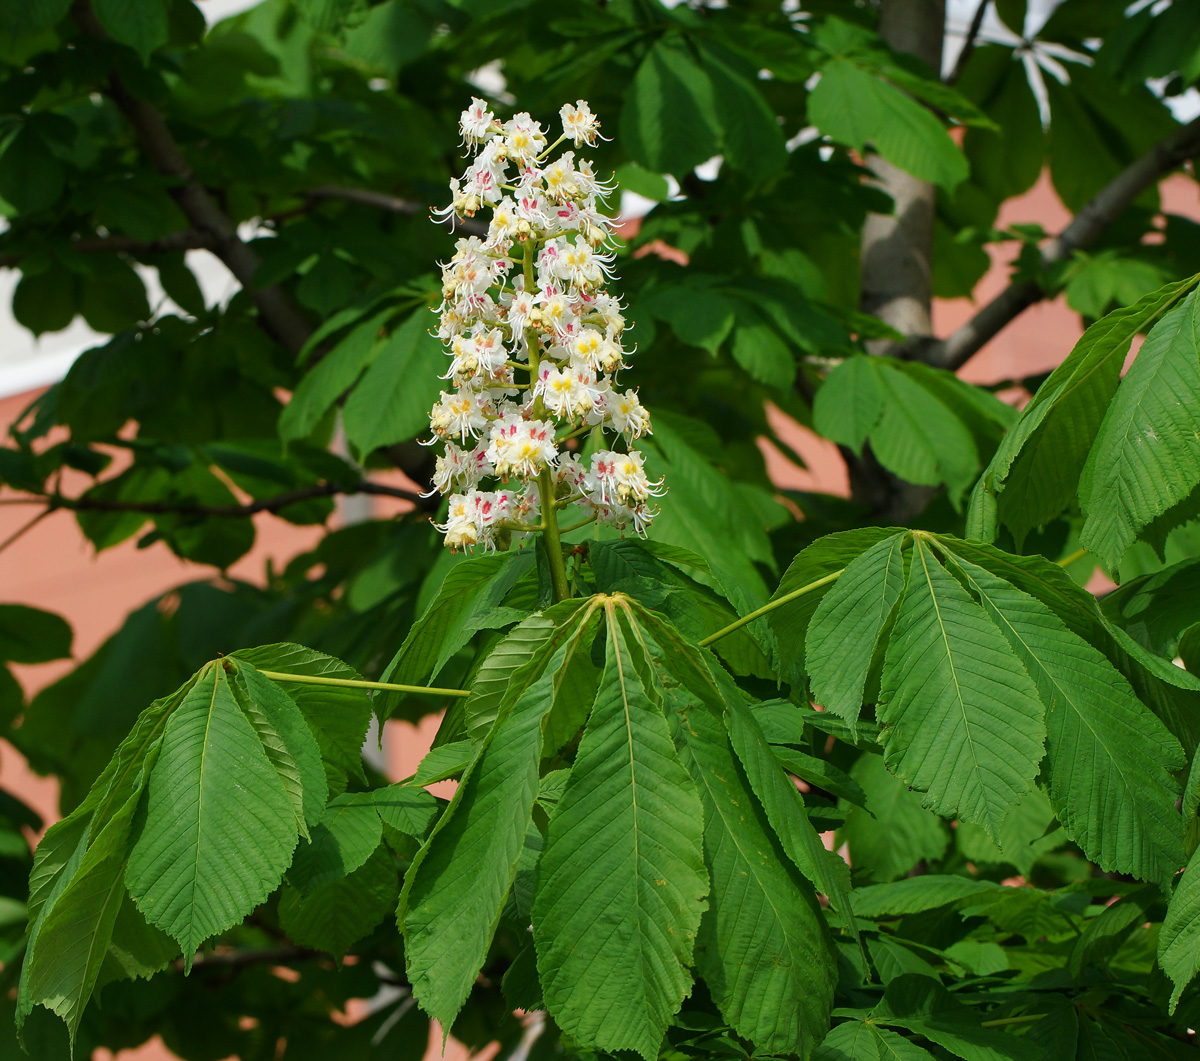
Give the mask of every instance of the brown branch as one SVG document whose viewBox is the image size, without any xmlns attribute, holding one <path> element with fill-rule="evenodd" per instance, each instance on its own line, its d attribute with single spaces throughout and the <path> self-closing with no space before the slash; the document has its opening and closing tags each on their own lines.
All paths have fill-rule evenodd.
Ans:
<svg viewBox="0 0 1200 1061">
<path fill-rule="evenodd" d="M 110 75 L 106 93 L 132 126 L 143 151 L 157 172 L 176 181 L 170 192 L 195 229 L 213 240 L 212 250 L 225 264 L 254 301 L 267 327 L 288 350 L 297 354 L 312 333 L 312 327 L 303 313 L 282 287 L 273 284 L 256 289 L 252 279 L 261 262 L 256 253 L 238 237 L 234 223 L 196 176 L 161 115 L 153 105 L 131 93 L 115 69 Z M 85 34 L 100 39 L 108 39 L 108 35 L 92 10 L 88 0 L 76 0 L 72 13 Z"/>
<path fill-rule="evenodd" d="M 1200 118 L 1173 132 L 1131 164 L 1083 207 L 1066 228 L 1049 242 L 1042 252 L 1043 265 L 1047 265 L 1067 259 L 1076 251 L 1090 246 L 1144 190 L 1153 185 L 1170 171 L 1200 153 Z M 1049 292 L 1035 279 L 1014 282 L 945 340 L 915 344 L 903 352 L 903 356 L 942 368 L 956 369 L 962 365 L 1024 310 L 1047 297 Z"/>
<path fill-rule="evenodd" d="M 946 79 L 947 84 L 954 85 L 962 75 L 963 70 L 973 51 L 979 35 L 984 17 L 990 0 L 980 0 L 970 24 L 961 49 L 950 74 Z"/>
<path fill-rule="evenodd" d="M 268 220 L 275 223 L 306 213 L 320 202 L 333 200 L 349 202 L 405 216 L 416 216 L 429 210 L 428 205 L 417 201 L 377 191 L 346 186 L 326 185 L 305 191 L 305 203 L 301 206 L 272 215 Z M 454 222 L 455 227 L 469 234 L 483 237 L 487 235 L 487 226 L 472 219 L 459 219 Z"/>
<path fill-rule="evenodd" d="M 119 235 L 103 237 L 84 237 L 71 241 L 69 245 L 70 250 L 86 253 L 123 253 L 139 256 L 194 249 L 212 249 L 216 242 L 209 233 L 193 230 L 181 230 L 150 240 L 141 240 Z M 0 267 L 14 267 L 26 256 L 20 254 L 0 255 Z"/>
<path fill-rule="evenodd" d="M 139 512 L 150 515 L 161 514 L 193 515 L 211 517 L 246 518 L 262 512 L 276 513 L 291 505 L 313 499 L 364 494 L 409 500 L 421 505 L 425 499 L 414 491 L 368 481 L 346 484 L 320 483 L 240 505 L 213 505 L 179 504 L 168 501 L 130 501 L 83 496 L 72 498 L 57 494 L 11 499 L 7 503 L 46 504 L 48 511 L 59 509 L 78 511 Z"/>
</svg>

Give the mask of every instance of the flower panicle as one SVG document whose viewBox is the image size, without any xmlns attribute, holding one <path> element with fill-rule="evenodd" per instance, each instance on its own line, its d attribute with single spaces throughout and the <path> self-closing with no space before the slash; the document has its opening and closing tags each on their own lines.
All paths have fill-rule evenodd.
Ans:
<svg viewBox="0 0 1200 1061">
<path fill-rule="evenodd" d="M 575 504 L 587 519 L 643 535 L 658 512 L 652 502 L 665 488 L 647 478 L 642 454 L 631 444 L 651 431 L 650 417 L 633 389 L 619 389 L 615 377 L 627 365 L 623 337 L 627 325 L 619 298 L 605 288 L 613 278 L 613 224 L 600 208 L 616 185 L 599 180 L 589 160 L 578 158 L 575 150 L 601 141 L 599 120 L 583 99 L 560 108 L 562 135 L 551 143 L 548 132 L 526 112 L 501 122 L 483 100 L 474 98 L 459 120 L 463 143 L 473 155 L 462 177 L 451 181 L 452 202 L 434 215 L 463 219 L 490 210 L 486 234 L 458 238 L 453 256 L 442 265 L 442 302 L 437 333 L 449 356 L 445 389 L 429 413 L 433 440 L 443 442 L 431 488 L 448 497 L 449 513 L 439 528 L 451 549 L 506 548 L 513 533 L 543 530 L 556 510 Z M 592 431 L 586 462 L 575 450 L 575 439 Z M 571 146 L 551 158 L 559 144 Z"/>
</svg>

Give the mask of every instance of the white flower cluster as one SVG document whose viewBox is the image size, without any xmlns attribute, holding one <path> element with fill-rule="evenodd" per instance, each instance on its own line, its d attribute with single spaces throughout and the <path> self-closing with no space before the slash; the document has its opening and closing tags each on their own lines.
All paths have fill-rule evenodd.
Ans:
<svg viewBox="0 0 1200 1061">
<path fill-rule="evenodd" d="M 433 488 L 449 497 L 449 514 L 441 529 L 450 548 L 495 548 L 512 531 L 539 529 L 536 521 L 572 504 L 602 523 L 643 534 L 656 512 L 649 501 L 664 489 L 646 478 L 641 454 L 628 445 L 651 430 L 649 417 L 633 390 L 618 391 L 614 378 L 625 365 L 621 340 L 626 325 L 619 300 L 603 289 L 611 269 L 611 222 L 598 207 L 613 187 L 599 182 L 590 164 L 568 149 L 552 162 L 548 157 L 559 144 L 595 145 L 599 123 L 584 100 L 561 107 L 562 136 L 548 146 L 546 131 L 525 112 L 502 124 L 479 98 L 460 117 L 463 140 L 476 154 L 463 177 L 451 181 L 452 202 L 440 215 L 470 218 L 486 206 L 492 211 L 486 237 L 459 238 L 453 257 L 442 268 L 443 296 L 438 333 L 452 358 L 445 378 L 455 389 L 442 392 L 430 415 L 431 429 L 446 445 L 437 462 Z M 603 449 L 592 452 L 586 466 L 564 445 L 593 427 L 624 439 L 623 452 Z M 521 486 L 490 491 L 479 489 L 491 477 Z"/>
</svg>

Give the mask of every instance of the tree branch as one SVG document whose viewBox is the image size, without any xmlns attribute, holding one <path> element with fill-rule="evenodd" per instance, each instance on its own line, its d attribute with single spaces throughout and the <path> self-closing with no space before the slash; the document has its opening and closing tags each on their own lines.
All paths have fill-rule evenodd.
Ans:
<svg viewBox="0 0 1200 1061">
<path fill-rule="evenodd" d="M 370 207 L 404 216 L 415 216 L 429 210 L 428 204 L 372 190 L 345 186 L 325 185 L 304 192 L 305 204 L 299 207 L 283 211 L 270 217 L 270 222 L 278 222 L 307 212 L 316 204 L 323 201 L 340 200 Z M 471 218 L 455 221 L 455 226 L 470 235 L 487 236 L 487 226 Z"/>
<path fill-rule="evenodd" d="M 176 181 L 171 193 L 195 229 L 213 240 L 212 250 L 226 265 L 254 301 L 267 327 L 291 353 L 298 353 L 312 333 L 311 324 L 283 288 L 275 284 L 256 289 L 252 280 L 261 262 L 253 250 L 239 238 L 235 225 L 196 176 L 157 109 L 128 90 L 115 69 L 109 77 L 107 94 L 131 125 L 146 156 L 159 173 Z M 76 0 L 72 13 L 85 34 L 103 40 L 109 37 L 86 0 Z"/>
<path fill-rule="evenodd" d="M 1200 153 L 1200 118 L 1172 133 L 1131 164 L 1083 207 L 1067 227 L 1047 244 L 1042 253 L 1043 265 L 1068 259 L 1075 251 L 1089 247 L 1144 190 L 1153 185 L 1171 170 Z M 946 369 L 958 369 L 1024 310 L 1047 297 L 1048 292 L 1034 279 L 1014 282 L 952 334 L 942 341 L 915 343 L 903 352 L 903 356 Z"/>
<path fill-rule="evenodd" d="M 191 229 L 174 232 L 152 240 L 138 240 L 127 236 L 85 237 L 71 241 L 69 245 L 70 250 L 86 253 L 127 253 L 135 256 L 155 254 L 194 249 L 214 249 L 215 239 L 208 233 Z M 16 266 L 25 256 L 21 254 L 0 255 L 0 268 Z"/>
<path fill-rule="evenodd" d="M 14 499 L 10 503 L 46 504 L 49 511 L 56 509 L 79 511 L 138 512 L 150 515 L 159 514 L 193 515 L 211 517 L 246 518 L 262 512 L 276 513 L 291 505 L 313 499 L 364 494 L 409 500 L 422 507 L 424 499 L 414 491 L 364 480 L 351 484 L 320 483 L 240 505 L 215 505 L 181 504 L 165 501 L 130 501 L 83 496 L 72 498 L 57 494 Z"/>
<path fill-rule="evenodd" d="M 947 84 L 954 85 L 962 75 L 963 70 L 973 51 L 979 35 L 984 17 L 990 0 L 980 0 L 970 24 L 961 49 L 950 74 L 946 79 Z"/>
</svg>

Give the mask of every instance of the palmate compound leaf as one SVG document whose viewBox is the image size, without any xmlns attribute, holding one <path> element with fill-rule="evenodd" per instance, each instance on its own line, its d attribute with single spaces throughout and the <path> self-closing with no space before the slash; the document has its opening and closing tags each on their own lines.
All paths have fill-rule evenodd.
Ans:
<svg viewBox="0 0 1200 1061">
<path fill-rule="evenodd" d="M 562 1032 L 581 1045 L 604 1051 L 631 1049 L 654 1061 L 669 1020 L 689 991 L 692 951 L 708 887 L 701 837 L 703 811 L 694 783 L 679 760 L 664 717 L 660 691 L 643 680 L 648 667 L 618 598 L 605 600 L 608 648 L 603 675 L 570 777 L 550 822 L 537 876 L 533 913 L 537 963 L 547 1008 Z"/>
<path fill-rule="evenodd" d="M 904 589 L 906 572 L 903 551 L 908 535 L 902 532 L 879 542 L 847 565 L 845 571 L 818 604 L 807 632 L 806 645 L 811 691 L 814 699 L 828 710 L 855 723 L 862 705 L 864 690 L 876 645 L 887 624 Z"/>
<path fill-rule="evenodd" d="M 255 730 L 237 703 L 223 664 L 209 664 L 168 720 L 157 760 L 149 777 L 145 821 L 131 851 L 126 872 L 126 884 L 145 919 L 179 940 L 187 966 L 203 940 L 240 922 L 278 886 L 299 837 L 296 816 L 281 778 L 267 756 Z"/>
<path fill-rule="evenodd" d="M 1153 713 L 1138 701 L 1126 680 L 1099 651 L 1071 632 L 1045 604 L 957 553 L 951 543 L 950 559 L 1033 681 L 1046 708 L 1046 749 L 1051 802 L 1068 835 L 1102 868 L 1161 882 L 1167 881 L 1183 862 L 1182 821 L 1174 806 L 1180 788 L 1170 774 L 1185 764 L 1180 746 Z"/>
<path fill-rule="evenodd" d="M 1044 751 L 1045 711 L 1035 687 L 1004 636 L 955 578 L 939 564 L 926 538 L 918 537 L 914 543 L 910 577 L 885 654 L 878 709 L 886 762 L 891 770 L 906 783 L 925 792 L 925 804 L 944 816 L 977 822 L 995 839 L 1005 815 L 1031 788 Z"/>
<path fill-rule="evenodd" d="M 767 1053 L 809 1055 L 828 1025 L 836 972 L 827 932 L 811 886 L 789 864 L 734 755 L 722 719 L 681 690 L 669 690 L 667 706 L 680 758 L 695 782 L 704 810 L 703 849 L 712 887 L 696 941 L 696 965 L 722 1015 L 739 1034 Z"/>
<path fill-rule="evenodd" d="M 594 602 L 570 602 L 569 617 L 531 660 L 513 675 L 508 695 L 500 703 L 496 720 L 463 777 L 451 803 L 407 872 L 396 918 L 404 935 L 409 979 L 421 1008 L 448 1028 L 453 1024 L 484 962 L 515 877 L 539 784 L 539 764 L 543 750 L 543 724 L 554 706 L 556 682 L 577 653 L 589 651 L 599 614 Z"/>
<path fill-rule="evenodd" d="M 1149 523 L 1186 499 L 1200 482 L 1200 447 L 1195 428 L 1200 418 L 1200 299 L 1194 291 L 1184 302 L 1169 312 L 1152 328 L 1107 410 L 1079 482 L 1079 498 L 1085 521 L 1079 543 L 1113 569 Z"/>
<path fill-rule="evenodd" d="M 998 499 L 998 517 L 1021 540 L 1033 528 L 1050 521 L 1071 504 L 1088 454 L 1120 378 L 1120 372 L 1133 337 L 1154 322 L 1196 284 L 1193 277 L 1146 296 L 1133 305 L 1110 314 L 1090 326 L 1063 363 L 1041 385 L 1015 425 L 1003 438 L 984 475 Z"/>
</svg>

